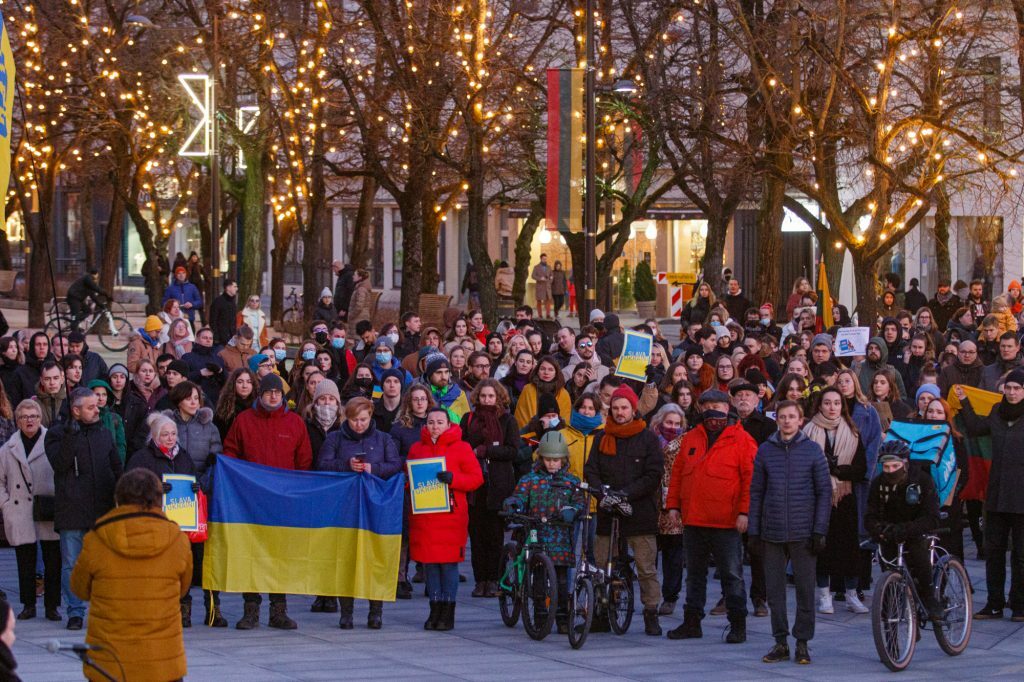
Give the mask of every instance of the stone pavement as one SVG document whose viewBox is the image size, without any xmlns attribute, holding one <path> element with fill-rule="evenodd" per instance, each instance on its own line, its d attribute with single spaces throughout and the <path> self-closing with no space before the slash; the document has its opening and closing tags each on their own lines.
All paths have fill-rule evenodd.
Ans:
<svg viewBox="0 0 1024 682">
<path fill-rule="evenodd" d="M 582 650 L 572 651 L 565 637 L 553 634 L 540 643 L 528 639 L 520 625 L 514 629 L 503 627 L 495 600 L 471 599 L 471 580 L 461 586 L 455 630 L 443 634 L 421 630 L 428 608 L 420 584 L 415 599 L 385 605 L 383 631 L 365 630 L 366 604 L 356 603 L 356 630 L 338 630 L 336 615 L 309 613 L 310 597 L 290 597 L 290 615 L 300 623 L 297 632 L 283 632 L 266 628 L 267 605 L 264 601 L 261 628 L 250 632 L 195 626 L 185 634 L 190 679 L 215 681 L 411 679 L 460 680 L 677 680 L 690 677 L 736 681 L 774 678 L 814 680 L 880 680 L 891 675 L 876 658 L 868 615 L 848 614 L 839 602 L 834 616 L 818 616 L 816 636 L 811 645 L 812 666 L 783 663 L 767 666 L 759 658 L 772 646 L 769 618 L 748 618 L 748 643 L 728 646 L 722 640 L 726 623 L 724 616 L 704 619 L 704 639 L 681 642 L 643 636 L 641 615 L 637 612 L 630 631 L 622 638 L 609 633 L 592 634 Z M 900 680 L 957 679 L 1024 679 L 1024 624 L 1007 620 L 975 622 L 970 648 L 961 657 L 949 658 L 941 652 L 930 632 L 924 632 L 912 664 Z M 17 624 L 16 654 L 22 679 L 52 682 L 81 679 L 80 664 L 69 654 L 50 655 L 44 646 L 51 638 L 82 641 L 84 633 L 71 633 L 41 618 Z M 17 582 L 13 551 L 0 551 L 0 585 L 16 602 Z M 975 607 L 984 603 L 983 566 L 977 561 L 967 562 L 976 587 Z M 232 625 L 241 614 L 241 597 L 225 595 L 225 613 Z M 675 626 L 681 621 L 681 607 L 674 616 L 661 619 L 664 630 Z M 717 583 L 709 584 L 709 609 L 720 594 Z M 201 615 L 201 597 L 195 589 L 197 623 Z M 790 618 L 793 614 L 793 593 L 790 589 Z M 462 573 L 472 576 L 468 561 Z"/>
</svg>

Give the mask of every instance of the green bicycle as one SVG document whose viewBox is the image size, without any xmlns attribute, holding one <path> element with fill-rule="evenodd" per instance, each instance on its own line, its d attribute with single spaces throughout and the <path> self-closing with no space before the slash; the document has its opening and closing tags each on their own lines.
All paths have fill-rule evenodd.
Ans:
<svg viewBox="0 0 1024 682">
<path fill-rule="evenodd" d="M 521 615 L 525 632 L 534 640 L 542 640 L 550 633 L 555 622 L 558 599 L 558 584 L 554 565 L 538 538 L 538 528 L 549 523 L 546 517 L 534 517 L 512 511 L 501 514 L 511 521 L 509 528 L 513 530 L 513 538 L 525 534 L 525 541 L 521 543 L 514 540 L 503 547 L 500 564 L 499 603 L 502 620 L 507 627 L 515 627 Z"/>
</svg>

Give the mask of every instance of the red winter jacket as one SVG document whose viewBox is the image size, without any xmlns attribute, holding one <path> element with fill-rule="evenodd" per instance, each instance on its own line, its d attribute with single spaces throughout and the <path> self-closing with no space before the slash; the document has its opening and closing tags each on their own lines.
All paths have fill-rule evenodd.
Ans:
<svg viewBox="0 0 1024 682">
<path fill-rule="evenodd" d="M 756 441 L 737 423 L 725 428 L 709 450 L 707 434 L 702 424 L 689 431 L 682 439 L 672 470 L 665 508 L 681 510 L 683 525 L 716 528 L 734 528 L 738 514 L 748 514 L 753 463 L 757 450 Z"/>
<path fill-rule="evenodd" d="M 228 432 L 223 444 L 223 454 L 251 462 L 291 470 L 310 470 L 312 466 L 312 452 L 307 428 L 304 421 L 295 413 L 288 410 L 284 404 L 276 410 L 268 413 L 257 400 L 257 405 L 238 414 Z"/>
<path fill-rule="evenodd" d="M 453 425 L 439 437 L 437 443 L 433 443 L 425 426 L 421 432 L 421 440 L 410 448 L 408 461 L 441 456 L 446 457 L 446 470 L 453 472 L 453 480 L 449 487 L 452 499 L 452 510 L 447 513 L 415 514 L 410 515 L 410 533 L 409 537 L 410 559 L 425 563 L 457 563 L 465 559 L 465 548 L 468 537 L 469 514 L 466 494 L 483 485 L 483 475 L 476 457 L 468 443 L 462 440 L 462 432 L 459 426 Z"/>
</svg>

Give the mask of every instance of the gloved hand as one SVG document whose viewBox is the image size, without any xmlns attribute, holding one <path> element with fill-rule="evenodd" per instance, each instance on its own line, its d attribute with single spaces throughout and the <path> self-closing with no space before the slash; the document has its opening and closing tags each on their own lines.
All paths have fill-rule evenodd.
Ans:
<svg viewBox="0 0 1024 682">
<path fill-rule="evenodd" d="M 502 504 L 503 511 L 514 513 L 520 512 L 523 507 L 519 498 L 513 496 L 505 499 Z"/>
<path fill-rule="evenodd" d="M 649 364 L 644 372 L 648 383 L 660 384 L 665 376 L 665 369 L 660 365 Z"/>
<path fill-rule="evenodd" d="M 601 500 L 599 504 L 600 508 L 606 511 L 610 511 L 621 502 L 621 498 L 611 494 L 606 494 Z"/>
<path fill-rule="evenodd" d="M 163 482 L 162 485 L 162 489 L 164 494 L 170 493 L 172 490 L 172 485 L 168 482 Z"/>
<path fill-rule="evenodd" d="M 819 534 L 813 534 L 809 542 L 808 548 L 812 555 L 818 555 L 825 549 L 826 543 L 826 539 L 825 535 Z"/>
<path fill-rule="evenodd" d="M 439 471 L 436 475 L 437 480 L 442 483 L 449 485 L 453 482 L 453 476 L 452 472 L 448 471 Z"/>
<path fill-rule="evenodd" d="M 562 521 L 567 524 L 571 524 L 575 521 L 577 514 L 577 510 L 572 507 L 563 507 L 560 511 Z"/>
<path fill-rule="evenodd" d="M 197 493 L 200 492 L 200 486 L 198 482 L 193 482 L 191 485 L 191 489 L 193 493 Z"/>
<path fill-rule="evenodd" d="M 624 500 L 619 502 L 616 506 L 616 508 L 622 516 L 628 517 L 632 515 L 633 511 L 632 505 Z"/>
</svg>

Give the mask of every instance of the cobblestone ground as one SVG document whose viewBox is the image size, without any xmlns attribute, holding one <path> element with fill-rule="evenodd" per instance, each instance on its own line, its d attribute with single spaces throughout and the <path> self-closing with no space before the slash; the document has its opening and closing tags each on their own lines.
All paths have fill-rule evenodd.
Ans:
<svg viewBox="0 0 1024 682">
<path fill-rule="evenodd" d="M 461 587 L 455 630 L 444 634 L 421 630 L 428 606 L 419 584 L 414 600 L 385 605 L 383 631 L 365 629 L 366 604 L 356 603 L 356 630 L 338 630 L 336 615 L 309 613 L 311 597 L 290 597 L 290 615 L 300 623 L 298 631 L 284 632 L 266 628 L 267 606 L 264 602 L 261 627 L 251 632 L 195 626 L 185 634 L 190 679 L 215 681 L 408 679 L 465 680 L 585 680 L 720 679 L 734 682 L 772 677 L 815 680 L 880 679 L 890 675 L 877 659 L 872 640 L 869 616 L 847 613 L 838 602 L 834 616 L 818 616 L 816 636 L 811 645 L 812 666 L 783 663 L 767 666 L 759 658 L 772 646 L 769 618 L 748 618 L 748 643 L 730 646 L 724 643 L 725 617 L 709 617 L 704 620 L 704 639 L 679 642 L 644 636 L 639 612 L 626 636 L 593 633 L 582 650 L 572 651 L 565 637 L 553 634 L 540 643 L 530 640 L 520 627 L 511 630 L 501 624 L 496 600 L 471 599 L 472 572 L 467 562 L 461 570 L 471 580 Z M 942 653 L 929 632 L 924 633 L 911 667 L 899 679 L 1024 679 L 1024 624 L 1007 620 L 976 622 L 970 647 L 961 657 L 951 658 Z M 18 640 L 14 647 L 22 679 L 44 681 L 81 679 L 80 663 L 68 654 L 48 654 L 44 647 L 50 639 L 82 640 L 83 634 L 71 638 L 61 625 L 38 619 L 17 624 Z M 17 602 L 16 570 L 13 551 L 0 551 L 0 586 Z M 967 562 L 976 589 L 975 603 L 978 607 L 985 599 L 982 563 Z M 232 626 L 243 610 L 240 595 L 225 595 L 224 608 Z M 674 616 L 662 618 L 663 629 L 674 627 L 681 621 L 681 607 Z M 720 595 L 717 584 L 709 585 L 709 608 Z M 197 623 L 201 616 L 201 597 L 195 589 Z M 792 618 L 794 594 L 790 589 L 790 613 Z"/>
</svg>

